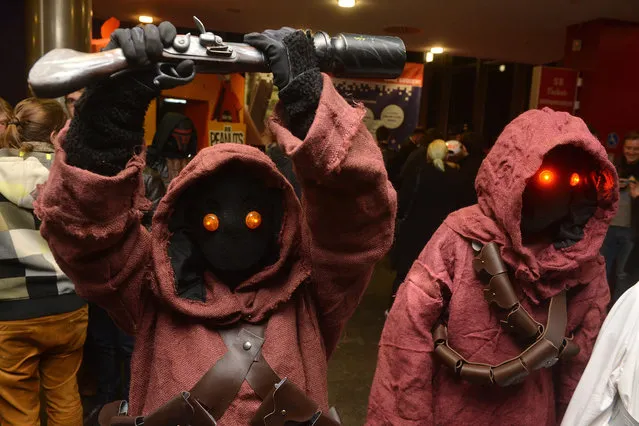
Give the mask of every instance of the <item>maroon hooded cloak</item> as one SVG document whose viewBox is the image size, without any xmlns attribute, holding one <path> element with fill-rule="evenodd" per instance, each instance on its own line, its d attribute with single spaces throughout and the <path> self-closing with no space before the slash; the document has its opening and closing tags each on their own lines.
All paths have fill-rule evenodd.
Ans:
<svg viewBox="0 0 639 426">
<path fill-rule="evenodd" d="M 583 121 L 568 114 L 545 109 L 526 112 L 507 126 L 481 166 L 476 182 L 479 204 L 451 214 L 434 235 L 415 262 L 399 292 L 385 326 L 380 344 L 379 358 L 368 409 L 367 425 L 556 425 L 568 403 L 588 360 L 609 301 L 604 262 L 599 253 L 609 222 L 614 215 L 618 196 L 615 171 L 600 143 L 591 135 Z M 473 253 L 471 239 L 483 243 L 496 242 L 509 269 L 510 278 L 522 304 L 539 323 L 546 324 L 549 299 L 564 289 L 568 290 L 568 315 L 567 336 L 572 333 L 581 350 L 577 356 L 561 362 L 552 368 L 535 371 L 520 384 L 506 387 L 476 385 L 459 380 L 433 356 L 434 346 L 431 330 L 447 311 L 449 345 L 471 362 L 498 364 L 520 354 L 523 350 L 499 324 L 500 317 L 483 299 L 484 284 L 477 278 L 472 266 Z M 571 144 L 584 150 L 599 164 L 604 178 L 599 188 L 597 210 L 585 226 L 583 240 L 567 248 L 558 250 L 552 245 L 532 248 L 523 245 L 520 226 L 523 193 L 527 183 L 538 171 L 546 154 L 553 148 L 564 144 Z"/>
<path fill-rule="evenodd" d="M 304 141 L 298 139 L 277 121 L 271 123 L 275 137 L 292 159 L 304 190 L 301 206 L 293 190 L 268 157 L 255 148 L 236 144 L 221 144 L 202 150 L 170 185 L 155 214 L 151 234 L 140 224 L 141 210 L 146 204 L 142 183 L 143 157 L 135 156 L 121 173 L 110 178 L 67 165 L 61 148 L 39 198 L 36 211 L 42 220 L 41 232 L 49 242 L 60 265 L 77 286 L 80 295 L 104 307 L 123 329 L 135 335 L 129 415 L 147 414 L 194 385 L 228 350 L 216 329 L 243 321 L 256 323 L 269 319 L 261 354 L 281 378 L 287 377 L 326 411 L 328 407 L 326 375 L 327 359 L 336 346 L 342 327 L 354 311 L 371 276 L 374 265 L 387 251 L 391 242 L 396 205 L 395 193 L 388 181 L 380 151 L 362 121 L 363 109 L 350 107 L 336 91 L 327 76 L 314 121 Z M 284 193 L 284 219 L 279 241 L 279 260 L 239 285 L 233 293 L 210 274 L 206 275 L 206 302 L 182 298 L 177 294 L 175 274 L 167 252 L 172 236 L 167 225 L 182 192 L 229 161 L 241 161 L 248 172 L 261 176 L 268 186 L 281 188 Z M 246 381 L 218 425 L 247 425 L 261 402 Z"/>
</svg>

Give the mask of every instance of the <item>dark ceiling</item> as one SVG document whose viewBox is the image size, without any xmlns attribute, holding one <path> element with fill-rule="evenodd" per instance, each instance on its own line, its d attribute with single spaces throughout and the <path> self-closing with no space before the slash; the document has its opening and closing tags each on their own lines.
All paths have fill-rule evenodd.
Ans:
<svg viewBox="0 0 639 426">
<path fill-rule="evenodd" d="M 639 22 L 639 0 L 457 0 L 437 1 L 395 0 L 391 1 L 359 0 L 357 6 L 351 9 L 337 7 L 337 0 L 142 0 L 93 0 L 94 17 L 103 19 L 112 16 L 125 21 L 135 21 L 140 14 L 152 15 L 158 20 L 170 20 L 180 27 L 192 27 L 192 16 L 197 15 L 209 27 L 220 31 L 247 32 L 286 26 L 324 30 L 330 33 L 349 32 L 384 34 L 387 27 L 405 27 L 414 33 L 402 35 L 409 49 L 417 51 L 428 49 L 435 45 L 442 45 L 452 54 L 537 64 L 555 61 L 562 57 L 566 26 L 601 18 L 615 19 Z"/>
</svg>

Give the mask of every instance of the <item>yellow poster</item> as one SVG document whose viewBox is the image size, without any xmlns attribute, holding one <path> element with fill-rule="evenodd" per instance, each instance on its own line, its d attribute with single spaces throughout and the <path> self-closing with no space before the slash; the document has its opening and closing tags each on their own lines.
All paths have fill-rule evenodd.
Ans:
<svg viewBox="0 0 639 426">
<path fill-rule="evenodd" d="M 209 145 L 214 145 L 220 143 L 237 143 L 244 144 L 246 139 L 246 125 L 243 123 L 234 123 L 213 121 L 209 121 Z"/>
</svg>

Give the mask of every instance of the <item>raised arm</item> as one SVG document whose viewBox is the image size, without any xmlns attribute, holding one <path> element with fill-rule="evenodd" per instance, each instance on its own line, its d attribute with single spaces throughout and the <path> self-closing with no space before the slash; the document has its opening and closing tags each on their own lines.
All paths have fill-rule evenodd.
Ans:
<svg viewBox="0 0 639 426">
<path fill-rule="evenodd" d="M 396 194 L 388 180 L 380 151 L 362 121 L 363 110 L 349 105 L 335 90 L 329 77 L 320 73 L 312 44 L 303 32 L 284 29 L 246 36 L 246 40 L 269 55 L 275 81 L 280 89 L 280 104 L 277 109 L 277 116 L 271 127 L 277 141 L 291 158 L 302 188 L 302 204 L 305 220 L 304 239 L 310 249 L 312 268 L 311 288 L 318 309 L 319 321 L 328 356 L 334 350 L 345 323 L 355 310 L 370 279 L 375 264 L 388 250 L 392 241 L 396 203 Z"/>
<path fill-rule="evenodd" d="M 104 307 L 124 329 L 133 334 L 143 298 L 143 283 L 150 266 L 151 248 L 150 236 L 140 225 L 142 211 L 150 207 L 144 196 L 142 177 L 144 162 L 142 154 L 144 116 L 149 103 L 159 92 L 160 88 L 153 83 L 154 75 L 149 69 L 109 79 L 88 87 L 77 105 L 75 117 L 58 138 L 58 151 L 46 185 L 41 189 L 36 204 L 36 212 L 42 221 L 41 232 L 48 241 L 60 266 L 75 284 L 78 294 Z M 145 66 L 160 55 L 164 44 L 172 42 L 176 32 L 171 23 L 162 23 L 160 27 L 150 26 L 128 30 L 116 30 L 108 48 L 122 47 L 128 60 L 136 65 Z"/>
</svg>

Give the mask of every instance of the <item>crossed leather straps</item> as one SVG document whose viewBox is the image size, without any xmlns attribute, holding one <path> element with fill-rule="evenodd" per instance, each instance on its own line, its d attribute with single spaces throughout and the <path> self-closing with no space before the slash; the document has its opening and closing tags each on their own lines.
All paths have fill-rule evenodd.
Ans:
<svg viewBox="0 0 639 426">
<path fill-rule="evenodd" d="M 189 392 L 184 391 L 149 415 L 142 417 L 127 417 L 128 408 L 126 401 L 117 401 L 105 406 L 100 413 L 99 422 L 101 426 L 215 426 L 235 398 L 245 380 L 263 401 L 252 420 L 250 425 L 277 426 L 302 424 L 313 426 L 339 426 L 339 419 L 334 409 L 324 414 L 315 403 L 287 379 L 282 380 L 272 369 L 263 357 L 261 351 L 264 340 L 265 325 L 242 324 L 238 327 L 218 331 L 228 349 L 226 353 L 196 384 Z"/>
<path fill-rule="evenodd" d="M 497 365 L 470 362 L 449 346 L 447 327 L 441 322 L 433 329 L 433 338 L 435 346 L 435 355 L 460 378 L 478 384 L 496 384 L 500 386 L 508 386 L 520 382 L 533 371 L 543 368 L 550 368 L 561 358 L 569 358 L 579 353 L 579 347 L 570 339 L 564 337 L 567 321 L 566 290 L 551 298 L 546 327 L 535 321 L 520 303 L 509 279 L 506 267 L 501 257 L 496 243 L 489 243 L 484 246 L 473 260 L 473 268 L 481 278 L 488 278 L 487 288 L 484 289 L 484 297 L 487 302 L 507 311 L 505 318 L 499 322 L 504 328 L 526 342 L 534 341 L 523 352 L 516 357 Z"/>
</svg>

